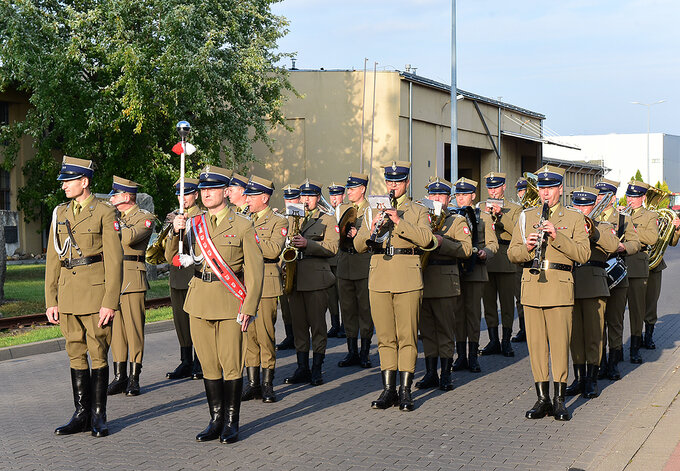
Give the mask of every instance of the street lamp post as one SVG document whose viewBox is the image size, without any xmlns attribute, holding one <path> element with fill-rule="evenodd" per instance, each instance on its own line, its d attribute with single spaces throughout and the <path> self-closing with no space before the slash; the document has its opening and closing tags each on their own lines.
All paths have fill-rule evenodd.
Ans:
<svg viewBox="0 0 680 471">
<path fill-rule="evenodd" d="M 650 145 L 649 141 L 650 137 L 650 124 L 651 110 L 651 106 L 665 102 L 667 100 L 663 99 L 652 103 L 644 103 L 635 101 L 630 103 L 641 105 L 647 107 L 647 177 L 649 185 L 653 185 L 653 182 L 651 180 L 650 157 Z"/>
</svg>

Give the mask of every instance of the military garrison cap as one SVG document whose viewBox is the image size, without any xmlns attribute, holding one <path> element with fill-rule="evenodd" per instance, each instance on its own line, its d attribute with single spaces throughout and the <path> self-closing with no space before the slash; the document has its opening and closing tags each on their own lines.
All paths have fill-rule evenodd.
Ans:
<svg viewBox="0 0 680 471">
<path fill-rule="evenodd" d="M 403 181 L 408 178 L 411 166 L 411 163 L 406 161 L 394 161 L 388 165 L 383 167 L 384 171 L 384 179 L 387 181 Z"/>
<path fill-rule="evenodd" d="M 300 194 L 300 190 L 299 188 L 289 184 L 290 185 L 286 185 L 283 189 L 283 196 L 285 200 L 294 199 L 299 198 Z"/>
<path fill-rule="evenodd" d="M 545 165 L 536 172 L 537 180 L 537 186 L 540 188 L 554 187 L 562 184 L 565 171 L 561 168 L 549 165 Z"/>
<path fill-rule="evenodd" d="M 257 195 L 265 193 L 266 194 L 271 195 L 275 189 L 272 181 L 259 177 L 251 175 L 245 190 L 243 194 L 247 196 L 250 195 Z"/>
<path fill-rule="evenodd" d="M 455 194 L 466 194 L 475 193 L 477 188 L 478 182 L 473 180 L 463 177 L 456 181 L 455 186 Z"/>
<path fill-rule="evenodd" d="M 334 182 L 328 185 L 329 196 L 330 195 L 341 195 L 345 193 L 345 186 L 342 185 Z"/>
<path fill-rule="evenodd" d="M 595 188 L 598 189 L 601 194 L 612 193 L 616 193 L 620 184 L 621 183 L 603 178 L 599 182 L 595 184 Z"/>
<path fill-rule="evenodd" d="M 649 184 L 642 182 L 633 180 L 629 182 L 626 192 L 626 196 L 635 197 L 644 196 L 649 188 Z"/>
<path fill-rule="evenodd" d="M 184 194 L 190 194 L 196 192 L 198 189 L 199 180 L 194 178 L 189 178 L 185 177 L 184 186 Z M 174 184 L 176 190 L 175 192 L 176 196 L 180 196 L 180 178 Z"/>
<path fill-rule="evenodd" d="M 300 196 L 317 196 L 321 194 L 322 185 L 318 182 L 312 181 L 307 178 L 300 186 Z"/>
<path fill-rule="evenodd" d="M 113 180 L 112 189 L 108 196 L 112 196 L 117 193 L 127 193 L 136 194 L 139 186 L 136 182 L 113 175 Z"/>
<path fill-rule="evenodd" d="M 597 198 L 598 190 L 592 187 L 580 186 L 572 192 L 572 204 L 575 206 L 586 206 L 590 205 L 595 204 Z"/>
<path fill-rule="evenodd" d="M 426 187 L 428 194 L 444 194 L 451 195 L 452 184 L 448 181 L 439 177 L 430 177 L 428 185 Z"/>
<path fill-rule="evenodd" d="M 211 165 L 207 165 L 199 177 L 198 189 L 209 188 L 216 188 L 228 186 L 229 184 L 232 171 L 227 169 L 222 168 Z"/>
<path fill-rule="evenodd" d="M 348 176 L 346 184 L 346 188 L 351 188 L 359 186 L 366 186 L 368 183 L 368 175 L 354 172 L 350 172 L 349 176 Z"/>
<path fill-rule="evenodd" d="M 486 187 L 489 189 L 497 188 L 501 186 L 506 183 L 506 174 L 498 172 L 491 172 L 484 176 L 486 183 Z"/>
</svg>

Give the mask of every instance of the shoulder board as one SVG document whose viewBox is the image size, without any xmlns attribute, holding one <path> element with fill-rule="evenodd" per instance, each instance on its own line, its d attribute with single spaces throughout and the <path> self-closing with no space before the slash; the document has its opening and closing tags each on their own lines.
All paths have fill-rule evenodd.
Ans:
<svg viewBox="0 0 680 471">
<path fill-rule="evenodd" d="M 251 218 L 247 215 L 243 214 L 239 212 L 234 211 L 236 215 L 246 220 L 251 221 Z"/>
<path fill-rule="evenodd" d="M 284 215 L 278 212 L 274 211 L 273 210 L 273 214 L 278 217 L 283 219 L 287 219 L 288 218 Z"/>
<path fill-rule="evenodd" d="M 564 207 L 565 209 L 578 214 L 580 215 L 584 215 L 581 212 L 571 207 L 565 206 Z"/>
<path fill-rule="evenodd" d="M 65 202 L 64 202 L 57 205 L 59 207 L 63 207 L 61 206 L 65 207 L 68 206 L 69 202 L 69 201 Z"/>
<path fill-rule="evenodd" d="M 143 213 L 144 214 L 152 215 L 152 213 L 147 210 L 140 208 L 139 207 L 139 212 Z"/>
</svg>

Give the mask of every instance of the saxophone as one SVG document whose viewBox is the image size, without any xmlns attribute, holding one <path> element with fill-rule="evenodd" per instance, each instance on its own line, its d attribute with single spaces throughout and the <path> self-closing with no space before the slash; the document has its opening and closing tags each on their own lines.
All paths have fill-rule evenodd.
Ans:
<svg viewBox="0 0 680 471">
<path fill-rule="evenodd" d="M 292 238 L 300 234 L 301 229 L 308 220 L 311 213 L 305 210 L 305 215 L 303 219 L 300 215 L 294 215 L 288 216 L 293 218 L 292 230 L 289 232 L 286 244 L 280 256 L 284 264 L 283 267 L 283 277 L 284 293 L 289 294 L 292 292 L 294 284 L 297 262 L 299 251 L 296 247 L 292 245 Z"/>
</svg>

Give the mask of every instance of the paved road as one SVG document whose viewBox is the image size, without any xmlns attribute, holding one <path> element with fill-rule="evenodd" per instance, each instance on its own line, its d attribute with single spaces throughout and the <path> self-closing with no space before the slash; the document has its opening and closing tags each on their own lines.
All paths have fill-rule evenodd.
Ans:
<svg viewBox="0 0 680 471">
<path fill-rule="evenodd" d="M 241 410 L 241 441 L 235 444 L 195 443 L 194 436 L 207 424 L 208 416 L 202 381 L 166 381 L 165 372 L 177 365 L 178 349 L 174 331 L 148 335 L 142 380 L 142 395 L 136 398 L 110 397 L 108 411 L 111 436 L 98 440 L 85 433 L 66 437 L 53 436 L 53 429 L 71 417 L 72 405 L 67 358 L 63 351 L 0 362 L 0 469 L 147 469 L 152 470 L 219 469 L 311 470 L 316 469 L 389 470 L 413 469 L 434 470 L 588 469 L 674 469 L 680 462 L 680 451 L 674 451 L 680 439 L 680 401 L 674 401 L 680 388 L 680 290 L 674 289 L 680 279 L 680 259 L 672 248 L 664 278 L 655 351 L 643 351 L 644 365 L 622 364 L 623 380 L 613 383 L 605 380 L 601 397 L 588 401 L 576 397 L 568 402 L 574 418 L 569 422 L 557 422 L 550 418 L 534 421 L 524 419 L 524 412 L 536 400 L 525 343 L 515 347 L 516 358 L 481 357 L 482 374 L 455 373 L 455 391 L 415 391 L 416 412 L 372 411 L 369 402 L 378 396 L 380 385 L 379 369 L 339 368 L 335 365 L 345 352 L 344 340 L 331 339 L 324 369 L 325 384 L 319 387 L 283 385 L 282 381 L 295 367 L 294 353 L 286 352 L 280 356 L 275 384 L 280 401 L 274 404 L 244 403 Z M 379 364 L 375 345 L 370 354 L 374 364 Z M 415 378 L 423 374 L 422 352 Z"/>
</svg>

